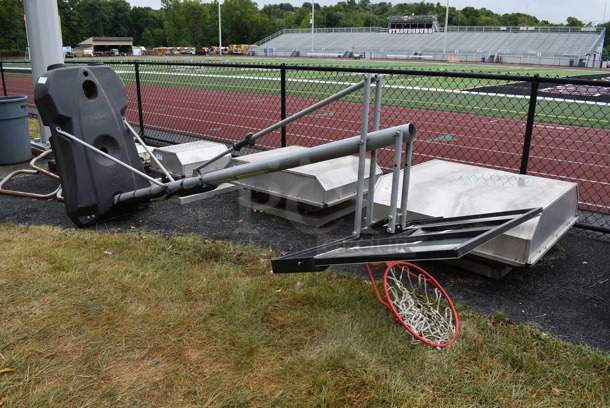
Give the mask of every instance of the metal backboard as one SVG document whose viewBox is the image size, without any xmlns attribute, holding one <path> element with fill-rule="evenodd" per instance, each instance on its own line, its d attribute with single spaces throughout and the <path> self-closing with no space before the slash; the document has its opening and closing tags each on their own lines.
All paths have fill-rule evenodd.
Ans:
<svg viewBox="0 0 610 408">
<path fill-rule="evenodd" d="M 441 219 L 428 219 L 409 222 L 403 231 L 395 234 L 386 233 L 385 225 L 375 230 L 373 234 L 347 238 L 271 260 L 274 273 L 297 272 L 314 272 L 321 271 L 332 265 L 343 264 L 425 260 L 456 259 L 505 232 L 541 214 L 541 208 L 520 210 Z"/>
</svg>

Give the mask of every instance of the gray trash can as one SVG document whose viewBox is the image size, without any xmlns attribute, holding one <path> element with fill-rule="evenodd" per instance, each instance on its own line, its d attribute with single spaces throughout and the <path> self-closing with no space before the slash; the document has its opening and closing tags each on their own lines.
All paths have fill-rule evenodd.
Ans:
<svg viewBox="0 0 610 408">
<path fill-rule="evenodd" d="M 26 107 L 27 96 L 0 96 L 0 165 L 19 163 L 30 160 L 32 157 Z"/>
</svg>

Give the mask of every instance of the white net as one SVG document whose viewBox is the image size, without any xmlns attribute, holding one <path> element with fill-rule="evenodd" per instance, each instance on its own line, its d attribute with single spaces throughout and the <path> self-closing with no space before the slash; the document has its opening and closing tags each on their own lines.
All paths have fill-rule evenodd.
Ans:
<svg viewBox="0 0 610 408">
<path fill-rule="evenodd" d="M 417 270 L 410 270 L 406 264 L 397 264 L 389 268 L 384 279 L 384 284 L 387 298 L 393 305 L 395 314 L 412 333 L 412 343 L 424 342 L 435 345 L 447 345 L 455 338 L 456 330 L 454 315 L 455 310 L 450 305 L 444 294 L 433 280 Z"/>
</svg>

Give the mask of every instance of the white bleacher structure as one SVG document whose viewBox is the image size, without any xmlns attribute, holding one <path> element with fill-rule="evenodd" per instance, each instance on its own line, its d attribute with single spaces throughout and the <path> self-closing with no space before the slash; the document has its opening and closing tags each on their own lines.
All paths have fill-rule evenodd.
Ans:
<svg viewBox="0 0 610 408">
<path fill-rule="evenodd" d="M 448 27 L 446 32 L 435 23 L 425 26 L 413 24 L 408 28 L 398 28 L 396 17 L 390 17 L 388 28 L 318 28 L 313 31 L 309 29 L 285 29 L 256 43 L 258 47 L 251 54 L 262 56 L 336 57 L 388 59 L 399 59 L 462 62 L 483 62 L 583 67 L 600 67 L 606 29 L 602 27 L 504 26 L 490 26 Z M 413 16 L 403 17 L 413 20 Z"/>
</svg>

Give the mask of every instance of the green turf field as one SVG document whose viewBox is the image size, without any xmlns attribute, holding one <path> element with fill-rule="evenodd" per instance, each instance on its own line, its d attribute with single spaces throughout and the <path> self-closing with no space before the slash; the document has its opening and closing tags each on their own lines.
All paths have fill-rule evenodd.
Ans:
<svg viewBox="0 0 610 408">
<path fill-rule="evenodd" d="M 581 75 L 609 73 L 607 70 L 581 69 L 539 66 L 524 66 L 493 64 L 468 64 L 437 62 L 422 62 L 391 60 L 367 60 L 333 59 L 291 58 L 276 58 L 240 57 L 234 56 L 212 57 L 189 56 L 180 58 L 172 57 L 141 57 L 136 61 L 179 62 L 215 62 L 249 64 L 274 65 L 284 64 L 289 65 L 323 66 L 334 67 L 384 69 L 459 72 L 500 74 L 511 75 L 532 75 L 537 74 L 548 77 L 568 77 Z"/>
</svg>

